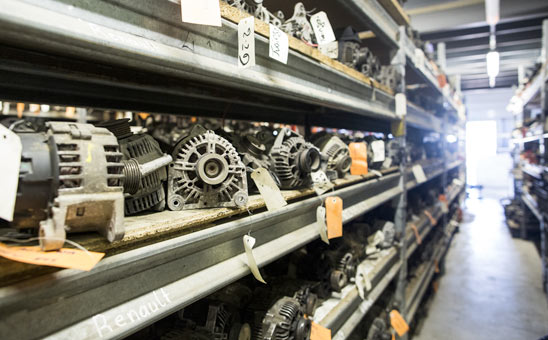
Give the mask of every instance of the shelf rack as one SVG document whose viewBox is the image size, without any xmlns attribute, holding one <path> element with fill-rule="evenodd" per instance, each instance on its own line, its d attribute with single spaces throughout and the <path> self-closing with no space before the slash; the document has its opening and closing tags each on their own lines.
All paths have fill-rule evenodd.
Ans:
<svg viewBox="0 0 548 340">
<path fill-rule="evenodd" d="M 243 16 L 221 2 L 223 19 L 221 28 L 181 23 L 179 1 L 87 0 L 4 0 L 0 9 L 0 91 L 2 99 L 63 105 L 178 114 L 189 111 L 193 115 L 378 131 L 388 131 L 391 123 L 401 122 L 396 112 L 394 93 L 376 82 L 320 54 L 316 50 L 291 37 L 287 65 L 268 59 L 268 26 L 256 19 L 256 67 L 242 71 L 237 68 L 237 23 Z M 109 244 L 96 237 L 75 236 L 75 240 L 92 250 L 105 251 L 108 255 L 90 272 L 42 268 L 1 260 L 0 289 L 0 338 L 107 339 L 124 337 L 168 315 L 249 274 L 241 238 L 249 233 L 258 240 L 253 252 L 260 268 L 318 238 L 315 211 L 321 200 L 308 189 L 283 192 L 290 205 L 275 212 L 267 212 L 260 197 L 250 197 L 249 210 L 212 209 L 205 211 L 166 212 L 126 218 L 127 235 L 122 241 Z M 401 248 L 391 248 L 373 264 L 371 280 L 373 287 L 362 302 L 355 287 L 347 287 L 345 297 L 318 322 L 333 329 L 334 338 L 345 340 L 392 280 L 405 274 L 407 258 L 417 249 L 415 235 L 409 231 L 405 214 L 407 191 L 418 185 L 404 162 L 399 169 L 384 171 L 382 176 L 349 177 L 336 183 L 335 194 L 344 200 L 343 222 L 348 222 L 390 200 L 398 200 L 396 226 L 406 234 Z M 336 0 L 370 27 L 377 37 L 390 48 L 404 52 L 403 66 L 418 74 L 447 104 L 446 116 L 458 110 L 457 105 L 440 87 L 432 72 L 414 58 L 415 51 L 398 24 L 376 0 Z M 447 117 L 439 118 L 413 104 L 408 104 L 404 125 L 445 134 L 448 128 Z M 444 160 L 423 165 L 428 182 L 463 164 L 460 160 L 450 164 Z M 149 302 L 158 302 L 160 308 L 151 314 L 120 322 L 118 316 L 136 312 Z M 416 224 L 422 236 L 426 236 L 433 227 L 423 217 Z M 438 206 L 431 213 L 438 219 L 444 219 Z M 405 132 L 397 137 L 405 144 Z M 447 195 L 452 202 L 458 193 Z"/>
</svg>

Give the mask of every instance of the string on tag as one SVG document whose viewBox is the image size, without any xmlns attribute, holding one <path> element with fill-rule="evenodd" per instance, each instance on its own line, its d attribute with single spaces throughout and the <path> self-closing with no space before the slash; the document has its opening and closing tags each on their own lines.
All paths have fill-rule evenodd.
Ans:
<svg viewBox="0 0 548 340">
<path fill-rule="evenodd" d="M 80 250 L 84 251 L 89 257 L 92 257 L 88 250 L 76 242 L 72 241 L 68 239 L 59 238 L 51 237 L 45 238 L 47 237 L 34 237 L 27 239 L 22 240 L 20 239 L 11 238 L 3 236 L 0 236 L 0 241 L 7 241 L 17 243 L 27 243 L 35 241 L 46 240 L 64 241 L 64 242 L 69 244 L 72 245 Z"/>
</svg>

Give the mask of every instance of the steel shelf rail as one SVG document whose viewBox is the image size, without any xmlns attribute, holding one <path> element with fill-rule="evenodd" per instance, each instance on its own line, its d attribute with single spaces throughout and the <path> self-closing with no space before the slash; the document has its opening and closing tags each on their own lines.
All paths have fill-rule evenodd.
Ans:
<svg viewBox="0 0 548 340">
<path fill-rule="evenodd" d="M 433 114 L 426 111 L 422 108 L 410 102 L 407 103 L 407 108 L 406 123 L 411 126 L 416 128 L 434 131 L 434 132 L 441 133 L 442 131 L 442 121 Z"/>
<path fill-rule="evenodd" d="M 407 191 L 415 187 L 419 186 L 419 185 L 430 181 L 436 178 L 444 172 L 453 169 L 449 166 L 448 169 L 443 169 L 443 160 L 435 160 L 427 163 L 421 162 L 409 165 L 407 170 L 408 176 L 408 180 L 406 184 Z M 411 169 L 413 165 L 415 165 L 420 163 L 427 178 L 426 182 L 418 183 L 413 174 Z"/>
<path fill-rule="evenodd" d="M 536 218 L 541 222 L 543 218 L 541 213 L 538 208 L 538 204 L 530 194 L 526 192 L 524 192 L 521 197 L 526 206 L 527 206 Z"/>
<path fill-rule="evenodd" d="M 118 338 L 132 333 L 248 274 L 242 238 L 245 234 L 250 234 L 258 240 L 253 252 L 260 268 L 269 263 L 319 237 L 316 225 L 316 209 L 321 203 L 317 196 L 289 205 L 277 212 L 265 212 L 228 222 L 203 230 L 150 245 L 109 257 L 100 262 L 91 272 L 64 270 L 0 289 L 0 338 L 16 338 L 45 337 L 53 339 L 73 339 Z M 366 182 L 349 186 L 331 193 L 342 198 L 344 202 L 343 221 L 348 222 L 400 194 L 400 174 L 396 173 Z M 157 297 L 165 306 L 128 322 L 127 316 L 155 301 Z M 161 299 L 162 293 L 168 296 L 169 303 Z M 25 321 L 30 318 L 36 321 L 30 324 Z"/>
<path fill-rule="evenodd" d="M 214 27 L 181 23 L 180 5 L 166 0 L 153 2 L 125 0 L 74 1 L 56 0 L 4 0 L 0 9 L 0 71 L 3 81 L 0 85 L 1 94 L 5 99 L 79 106 L 88 106 L 156 112 L 177 113 L 192 110 L 192 115 L 222 115 L 232 118 L 285 122 L 335 127 L 364 127 L 367 121 L 363 117 L 384 121 L 395 120 L 394 97 L 346 74 L 314 60 L 294 50 L 290 50 L 288 63 L 284 65 L 268 57 L 268 39 L 256 33 L 257 66 L 241 71 L 237 65 L 237 25 L 223 18 L 223 27 Z"/>
<path fill-rule="evenodd" d="M 535 77 L 523 88 L 517 90 L 515 95 L 511 98 L 509 103 L 507 109 L 515 114 L 518 114 L 522 112 L 524 107 L 525 107 L 534 99 L 538 97 L 541 91 L 543 83 L 548 80 L 547 63 L 544 63 Z"/>
<path fill-rule="evenodd" d="M 511 139 L 511 142 L 515 144 L 522 144 L 532 142 L 538 142 L 542 139 L 544 139 L 548 138 L 548 133 L 543 133 L 545 134 L 535 134 L 530 136 L 526 136 L 521 138 L 515 138 Z"/>
</svg>

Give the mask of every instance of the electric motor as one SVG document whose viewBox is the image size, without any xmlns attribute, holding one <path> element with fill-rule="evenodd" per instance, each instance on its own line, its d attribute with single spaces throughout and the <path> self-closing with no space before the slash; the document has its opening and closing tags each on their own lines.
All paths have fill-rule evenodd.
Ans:
<svg viewBox="0 0 548 340">
<path fill-rule="evenodd" d="M 305 317 L 301 305 L 297 299 L 289 297 L 282 297 L 267 311 L 262 321 L 262 325 L 258 339 L 263 340 L 307 340 L 310 338 L 311 326 L 311 321 Z"/>
<path fill-rule="evenodd" d="M 350 155 L 348 146 L 338 137 L 323 131 L 313 135 L 311 138 L 311 142 L 317 147 L 318 147 L 321 153 L 327 155 L 327 164 L 326 173 L 329 178 L 343 178 L 349 172 L 352 162 Z"/>
<path fill-rule="evenodd" d="M 179 141 L 175 147 L 172 154 L 174 160 L 168 170 L 168 190 L 167 201 L 169 209 L 176 210 L 198 208 L 225 207 L 242 207 L 246 205 L 248 197 L 246 170 L 235 148 L 225 139 L 211 131 L 204 129 L 201 125 L 196 125 L 191 129 L 190 133 Z"/>
</svg>

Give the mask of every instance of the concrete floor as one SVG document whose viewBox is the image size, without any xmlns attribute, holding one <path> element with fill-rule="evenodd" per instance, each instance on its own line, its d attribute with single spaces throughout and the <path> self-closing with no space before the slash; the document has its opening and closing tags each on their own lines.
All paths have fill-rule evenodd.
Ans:
<svg viewBox="0 0 548 340">
<path fill-rule="evenodd" d="M 445 274 L 441 278 L 439 288 L 431 302 L 426 316 L 413 340 L 505 339 L 506 340 L 537 339 L 548 334 L 548 300 L 542 289 L 540 256 L 532 242 L 512 238 L 505 224 L 503 210 L 498 199 L 493 198 L 467 199 L 464 220 L 460 228 L 460 232 L 456 234 L 446 258 Z"/>
</svg>

